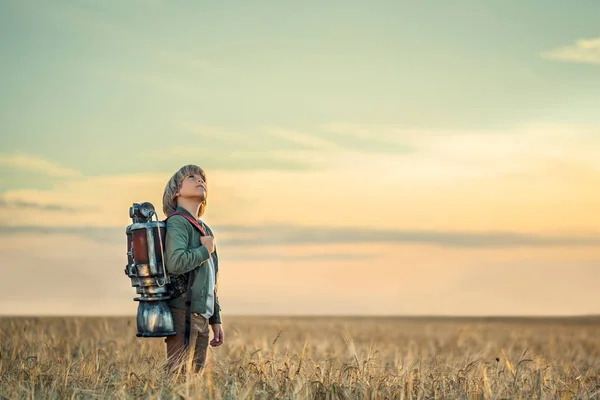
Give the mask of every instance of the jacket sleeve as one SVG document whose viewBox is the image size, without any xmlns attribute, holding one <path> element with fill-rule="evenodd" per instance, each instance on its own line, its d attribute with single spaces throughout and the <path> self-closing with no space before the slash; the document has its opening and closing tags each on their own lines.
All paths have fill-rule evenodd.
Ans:
<svg viewBox="0 0 600 400">
<path fill-rule="evenodd" d="M 209 324 L 211 325 L 216 324 L 220 324 L 222 323 L 221 318 L 221 311 L 220 302 L 219 304 L 216 288 L 215 290 L 215 303 L 213 315 L 209 318 Z"/>
<path fill-rule="evenodd" d="M 183 217 L 177 215 L 167 219 L 165 243 L 165 254 L 166 268 L 168 272 L 174 275 L 178 275 L 186 273 L 196 268 L 209 259 L 209 254 L 208 250 L 204 245 L 193 249 L 188 248 L 189 236 L 191 233 L 189 228 L 193 229 L 188 221 Z"/>
<path fill-rule="evenodd" d="M 214 259 L 216 264 L 215 267 L 215 284 L 214 297 L 215 301 L 213 315 L 209 319 L 209 325 L 217 324 L 222 324 L 221 317 L 221 308 L 220 303 L 218 297 L 218 254 L 215 246 Z M 212 230 L 206 225 L 204 225 L 209 235 L 214 237 Z"/>
</svg>

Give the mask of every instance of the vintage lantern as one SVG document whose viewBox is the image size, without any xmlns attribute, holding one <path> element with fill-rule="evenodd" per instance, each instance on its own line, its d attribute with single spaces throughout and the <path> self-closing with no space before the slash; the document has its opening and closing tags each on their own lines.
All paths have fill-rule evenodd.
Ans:
<svg viewBox="0 0 600 400">
<path fill-rule="evenodd" d="M 129 213 L 133 223 L 126 227 L 128 264 L 125 269 L 125 274 L 131 279 L 132 285 L 140 296 L 133 299 L 139 302 L 137 313 L 137 337 L 163 337 L 175 335 L 173 319 L 166 301 L 170 298 L 169 291 L 170 280 L 166 270 L 163 254 L 166 226 L 165 222 L 159 220 L 154 207 L 150 202 L 139 203 L 134 203 L 130 209 Z"/>
</svg>

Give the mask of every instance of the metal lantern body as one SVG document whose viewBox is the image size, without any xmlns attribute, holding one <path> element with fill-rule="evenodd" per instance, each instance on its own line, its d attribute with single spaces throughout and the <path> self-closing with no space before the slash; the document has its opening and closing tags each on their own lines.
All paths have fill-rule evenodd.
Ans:
<svg viewBox="0 0 600 400">
<path fill-rule="evenodd" d="M 153 205 L 147 202 L 142 204 L 134 203 L 130 210 L 131 225 L 126 228 L 128 264 L 125 269 L 125 274 L 131 279 L 132 287 L 136 287 L 136 293 L 141 295 L 133 299 L 139 302 L 137 313 L 137 337 L 163 337 L 175 335 L 173 319 L 166 301 L 170 299 L 169 290 L 169 277 L 166 271 L 163 258 L 164 241 L 166 230 L 165 222 L 159 221 Z"/>
</svg>

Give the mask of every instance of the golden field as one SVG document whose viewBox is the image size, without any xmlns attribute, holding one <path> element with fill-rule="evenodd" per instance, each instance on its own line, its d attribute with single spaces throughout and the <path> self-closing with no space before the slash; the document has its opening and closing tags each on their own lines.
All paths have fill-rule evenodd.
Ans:
<svg viewBox="0 0 600 400">
<path fill-rule="evenodd" d="M 0 398 L 56 398 L 149 398 L 282 399 L 287 398 L 336 399 L 514 399 L 523 398 L 566 399 L 591 399 L 600 397 L 600 318 L 543 319 L 477 318 L 273 317 L 230 317 L 225 319 L 225 345 L 209 351 L 207 367 L 200 375 L 166 376 L 162 369 L 165 355 L 163 339 L 142 339 L 136 337 L 135 318 L 58 318 L 1 317 L 0 322 Z"/>
</svg>

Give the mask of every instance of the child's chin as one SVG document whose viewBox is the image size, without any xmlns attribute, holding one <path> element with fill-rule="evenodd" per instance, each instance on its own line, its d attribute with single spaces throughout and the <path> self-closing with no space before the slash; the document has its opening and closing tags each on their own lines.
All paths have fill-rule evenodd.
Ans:
<svg viewBox="0 0 600 400">
<path fill-rule="evenodd" d="M 181 196 L 181 197 L 189 199 L 199 200 L 200 201 L 204 201 L 206 197 L 206 195 L 203 191 L 202 193 L 196 193 L 183 196 Z"/>
</svg>

